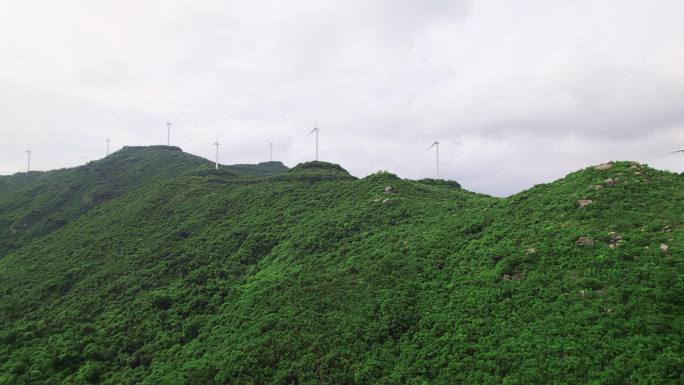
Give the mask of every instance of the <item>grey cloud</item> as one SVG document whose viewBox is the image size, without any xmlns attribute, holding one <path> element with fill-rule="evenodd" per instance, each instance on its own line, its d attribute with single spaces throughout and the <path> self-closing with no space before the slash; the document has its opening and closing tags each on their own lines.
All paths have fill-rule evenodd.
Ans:
<svg viewBox="0 0 684 385">
<path fill-rule="evenodd" d="M 276 142 L 276 157 L 290 165 L 312 158 L 312 138 L 305 136 L 316 118 L 320 122 L 322 159 L 338 162 L 360 177 L 383 168 L 416 179 L 434 174 L 433 154 L 424 150 L 436 137 L 443 142 L 442 174 L 475 190 L 504 196 L 592 163 L 615 158 L 635 158 L 662 168 L 681 170 L 681 159 L 659 155 L 677 143 L 684 147 L 684 75 L 684 28 L 676 15 L 684 13 L 684 3 L 670 0 L 651 5 L 638 1 L 574 2 L 522 0 L 513 7 L 503 0 L 451 1 L 243 1 L 93 2 L 78 0 L 12 2 L 0 16 L 0 136 L 0 174 L 22 170 L 26 146 L 35 147 L 36 167 L 44 169 L 76 165 L 103 155 L 106 135 L 115 145 L 164 143 L 164 120 L 173 120 L 173 143 L 197 155 L 213 157 L 211 143 L 219 137 L 222 163 L 254 162 L 266 159 L 268 141 Z"/>
</svg>

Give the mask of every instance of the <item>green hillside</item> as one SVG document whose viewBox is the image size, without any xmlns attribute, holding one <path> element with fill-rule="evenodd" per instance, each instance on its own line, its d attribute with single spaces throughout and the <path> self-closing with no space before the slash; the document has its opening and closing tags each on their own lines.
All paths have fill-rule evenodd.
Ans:
<svg viewBox="0 0 684 385">
<path fill-rule="evenodd" d="M 189 171 L 203 172 L 214 171 L 214 164 L 202 158 L 184 153 L 179 147 L 159 146 L 149 147 L 126 147 L 101 160 L 91 162 L 81 167 L 47 172 L 32 172 L 0 177 L 0 258 L 14 249 L 67 224 L 90 209 L 119 196 L 125 192 L 131 193 L 141 186 L 170 178 L 178 177 Z M 224 175 L 260 177 L 280 174 L 288 169 L 280 162 L 268 162 L 256 165 L 221 166 L 221 171 Z"/>
<path fill-rule="evenodd" d="M 211 170 L 211 163 L 169 148 L 129 149 L 73 170 L 0 178 L 0 241 L 5 254 L 0 260 L 0 384 L 622 384 L 667 384 L 684 382 L 684 176 L 625 162 L 586 168 L 557 181 L 502 199 L 465 191 L 455 182 L 431 180 L 409 181 L 384 172 L 357 179 L 337 165 L 321 162 L 303 163 L 287 171 L 279 164 Z"/>
</svg>

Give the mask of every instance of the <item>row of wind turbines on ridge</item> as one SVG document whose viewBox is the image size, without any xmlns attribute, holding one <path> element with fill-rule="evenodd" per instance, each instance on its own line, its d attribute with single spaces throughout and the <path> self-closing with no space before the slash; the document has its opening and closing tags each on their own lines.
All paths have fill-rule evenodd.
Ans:
<svg viewBox="0 0 684 385">
<path fill-rule="evenodd" d="M 436 140 L 428 147 L 427 151 L 428 151 L 435 147 L 435 166 L 437 179 L 440 179 L 440 169 L 439 150 L 440 142 Z M 319 134 L 320 130 L 315 122 L 313 129 L 308 134 L 309 136 L 313 134 L 315 135 L 315 161 L 319 161 Z M 211 145 L 216 147 L 215 158 L 215 169 L 218 170 L 219 166 L 219 144 L 218 139 Z M 166 122 L 167 134 L 167 146 L 170 146 L 171 142 L 171 129 L 172 123 L 168 121 Z M 27 172 L 31 171 L 31 156 L 32 152 L 31 150 L 27 150 Z M 273 143 L 269 141 L 269 161 L 273 162 Z M 108 136 L 106 139 L 106 156 L 110 155 L 110 145 L 111 141 Z M 680 153 L 684 154 L 684 149 L 681 149 L 669 152 L 668 154 Z"/>
<path fill-rule="evenodd" d="M 319 161 L 319 135 L 320 129 L 318 128 L 316 123 L 313 129 L 307 134 L 310 135 L 315 134 L 315 161 Z M 438 180 L 439 178 L 439 142 L 435 141 L 428 149 L 428 151 L 434 147 L 436 150 L 436 172 Z M 219 144 L 218 139 L 211 145 L 216 147 L 215 154 L 215 169 L 218 170 L 219 166 Z M 167 134 L 167 146 L 171 146 L 171 129 L 172 123 L 168 121 L 166 122 Z M 27 150 L 27 172 L 31 172 L 31 156 L 32 152 L 31 150 Z M 269 141 L 269 161 L 273 162 L 273 143 Z M 106 139 L 106 156 L 109 156 L 111 140 L 108 136 Z"/>
<path fill-rule="evenodd" d="M 320 130 L 315 122 L 313 129 L 308 134 L 309 136 L 313 134 L 315 135 L 315 161 L 319 161 L 319 134 Z M 436 170 L 437 180 L 440 176 L 439 165 L 439 141 L 435 140 L 426 151 L 428 151 L 434 147 L 435 148 L 436 162 Z M 219 148 L 220 144 L 217 139 L 211 146 L 215 146 L 215 169 L 218 170 L 219 166 Z M 172 123 L 167 121 L 166 123 L 167 133 L 167 146 L 170 146 L 171 128 Z M 269 161 L 273 162 L 273 143 L 269 141 Z M 107 136 L 106 141 L 107 145 L 106 156 L 108 156 L 110 152 L 110 144 L 111 140 Z M 29 163 L 27 167 L 27 171 L 30 171 L 30 151 L 28 151 L 29 155 Z"/>
</svg>

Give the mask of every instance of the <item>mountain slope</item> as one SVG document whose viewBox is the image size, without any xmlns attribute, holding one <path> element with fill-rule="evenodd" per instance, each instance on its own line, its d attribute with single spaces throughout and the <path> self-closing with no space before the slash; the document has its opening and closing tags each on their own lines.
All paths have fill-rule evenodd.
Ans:
<svg viewBox="0 0 684 385">
<path fill-rule="evenodd" d="M 83 213 L 126 192 L 130 192 L 144 185 L 164 179 L 177 177 L 189 171 L 212 170 L 214 165 L 205 159 L 182 152 L 179 147 L 157 146 L 149 147 L 126 147 L 101 160 L 91 162 L 81 167 L 47 172 L 23 173 L 0 178 L 0 257 L 35 238 L 42 236 L 66 224 Z M 288 169 L 277 161 L 258 165 L 221 166 L 221 170 L 228 175 L 232 173 L 236 176 L 259 177 L 280 174 Z"/>
<path fill-rule="evenodd" d="M 53 231 L 12 251 L 0 263 L 0 384 L 47 383 L 157 384 L 346 383 L 412 384 L 433 383 L 574 383 L 648 384 L 681 382 L 684 363 L 684 241 L 684 181 L 681 176 L 625 162 L 583 170 L 502 200 L 468 192 L 451 183 L 405 181 L 385 172 L 356 180 L 339 166 L 316 162 L 300 165 L 277 177 L 237 178 L 231 173 L 194 171 L 142 185 L 99 204 Z"/>
</svg>

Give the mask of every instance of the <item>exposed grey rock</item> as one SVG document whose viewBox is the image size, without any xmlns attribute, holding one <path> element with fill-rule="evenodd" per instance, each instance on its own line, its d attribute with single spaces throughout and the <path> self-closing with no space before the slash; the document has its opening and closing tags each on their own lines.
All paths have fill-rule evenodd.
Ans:
<svg viewBox="0 0 684 385">
<path fill-rule="evenodd" d="M 599 171 L 604 171 L 608 170 L 612 168 L 613 164 L 612 162 L 608 162 L 610 163 L 606 163 L 595 166 L 595 169 Z"/>
<path fill-rule="evenodd" d="M 511 275 L 507 274 L 504 274 L 501 278 L 502 280 L 507 281 L 516 280 L 520 280 L 524 278 L 524 277 L 523 273 L 517 272 Z"/>
<path fill-rule="evenodd" d="M 590 246 L 594 244 L 594 242 L 592 238 L 588 237 L 581 237 L 576 240 L 576 244 L 579 246 Z"/>
<path fill-rule="evenodd" d="M 617 248 L 622 240 L 622 237 L 616 233 L 614 232 L 610 232 L 609 235 L 610 236 L 609 243 L 609 247 L 612 249 Z"/>
</svg>

